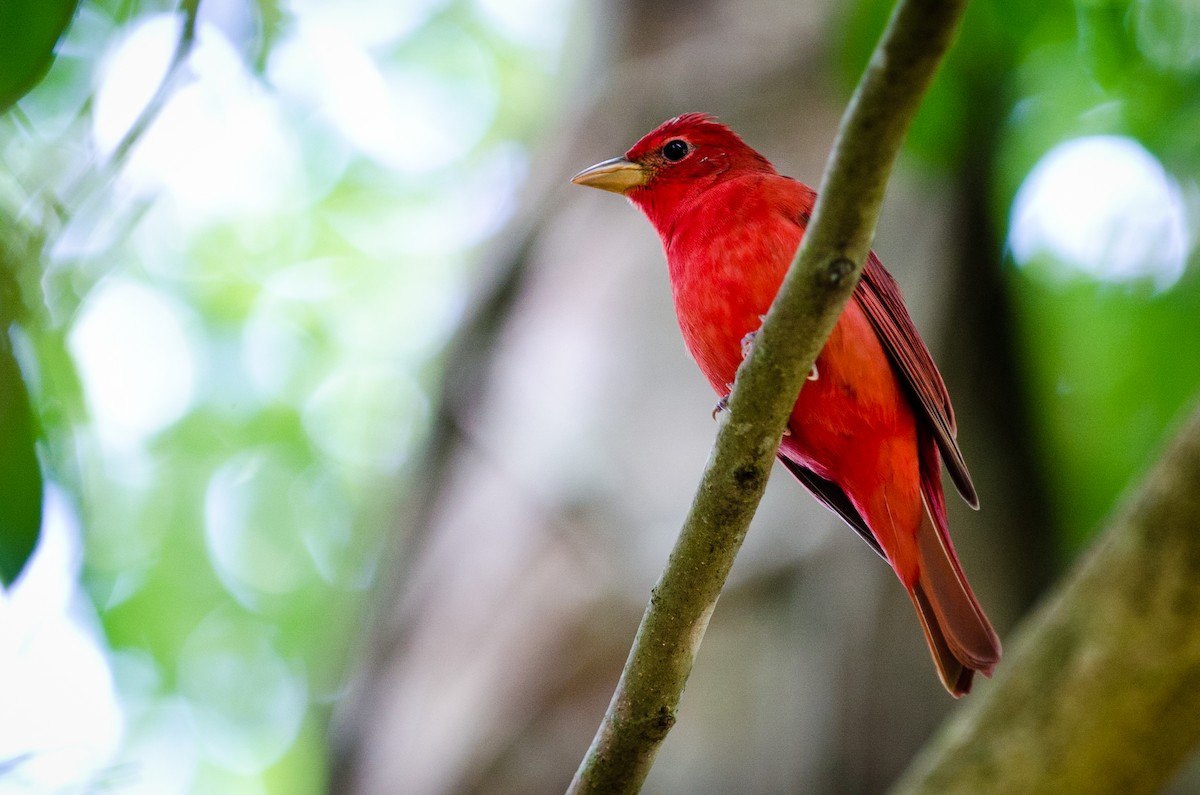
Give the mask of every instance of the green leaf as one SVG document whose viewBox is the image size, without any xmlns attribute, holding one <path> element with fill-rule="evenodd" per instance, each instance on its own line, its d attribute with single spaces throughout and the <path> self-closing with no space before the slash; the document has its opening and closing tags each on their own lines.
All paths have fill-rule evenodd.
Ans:
<svg viewBox="0 0 1200 795">
<path fill-rule="evenodd" d="M 73 17 L 78 6 L 78 0 L 0 0 L 0 69 L 0 114 L 6 111 L 37 84 L 48 70 L 53 59 L 55 46 Z"/>
<path fill-rule="evenodd" d="M 32 554 L 38 538 L 41 522 L 43 482 L 35 447 L 36 438 L 29 395 L 6 333 L 0 333 L 0 582 L 7 586 L 16 579 Z"/>
<path fill-rule="evenodd" d="M 1118 85 L 1137 61 L 1138 57 L 1127 29 L 1125 20 L 1129 12 L 1129 4 L 1123 0 L 1078 0 L 1076 4 L 1078 24 L 1078 42 L 1080 59 L 1091 76 L 1105 89 L 1112 89 Z"/>
</svg>

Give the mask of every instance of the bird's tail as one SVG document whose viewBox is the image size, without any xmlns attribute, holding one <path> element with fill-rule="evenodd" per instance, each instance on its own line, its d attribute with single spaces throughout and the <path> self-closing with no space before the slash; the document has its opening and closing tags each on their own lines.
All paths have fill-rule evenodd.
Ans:
<svg viewBox="0 0 1200 795">
<path fill-rule="evenodd" d="M 927 503 L 917 533 L 919 568 L 918 577 L 909 590 L 940 678 L 948 691 L 956 698 L 969 692 L 975 670 L 990 676 L 1001 655 L 1000 641 L 966 581 L 953 549 L 933 521 Z"/>
</svg>

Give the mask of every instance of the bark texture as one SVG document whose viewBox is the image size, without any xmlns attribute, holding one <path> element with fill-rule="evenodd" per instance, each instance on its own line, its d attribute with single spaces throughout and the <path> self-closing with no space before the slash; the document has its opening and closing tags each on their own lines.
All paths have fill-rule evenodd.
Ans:
<svg viewBox="0 0 1200 795">
<path fill-rule="evenodd" d="M 1135 493 L 1126 498 L 1109 528 L 1046 602 L 1024 622 L 992 687 L 949 722 L 895 788 L 897 795 L 924 793 L 1154 793 L 1162 790 L 1200 741 L 1200 406 Z"/>
</svg>

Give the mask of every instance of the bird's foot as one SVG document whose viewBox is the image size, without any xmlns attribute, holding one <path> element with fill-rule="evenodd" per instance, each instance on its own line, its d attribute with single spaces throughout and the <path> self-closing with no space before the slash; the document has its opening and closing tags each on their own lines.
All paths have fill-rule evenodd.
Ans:
<svg viewBox="0 0 1200 795">
<path fill-rule="evenodd" d="M 755 330 L 746 334 L 742 339 L 740 345 L 743 359 L 748 358 L 752 352 L 759 332 L 759 330 Z"/>
<path fill-rule="evenodd" d="M 729 393 L 727 393 L 720 398 L 714 407 L 711 414 L 714 421 L 721 412 L 728 410 L 729 398 Z M 728 383 L 727 388 L 731 390 L 733 385 Z"/>
<path fill-rule="evenodd" d="M 752 352 L 761 328 L 760 329 L 749 332 L 743 337 L 740 343 L 741 351 L 743 359 L 748 358 Z M 807 378 L 808 381 L 817 381 L 819 377 L 818 365 L 814 362 Z M 760 316 L 760 321 L 765 321 L 766 315 Z"/>
</svg>

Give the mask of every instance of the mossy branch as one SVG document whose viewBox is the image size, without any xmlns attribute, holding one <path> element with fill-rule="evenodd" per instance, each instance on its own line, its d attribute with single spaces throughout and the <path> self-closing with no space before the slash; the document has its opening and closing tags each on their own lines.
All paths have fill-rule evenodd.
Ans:
<svg viewBox="0 0 1200 795">
<path fill-rule="evenodd" d="M 568 789 L 570 793 L 630 793 L 639 791 L 661 743 L 676 720 L 677 706 L 709 619 L 763 492 L 790 411 L 807 375 L 855 287 L 870 247 L 890 172 L 912 119 L 959 25 L 967 0 L 900 0 L 844 116 L 805 238 L 758 336 L 752 353 L 741 367 L 698 491 L 667 565 L 653 593 L 612 700 L 590 748 Z"/>
<path fill-rule="evenodd" d="M 1052 595 L 1023 623 L 992 686 L 979 692 L 938 734 L 893 791 L 907 795 L 922 793 L 1151 793 L 1161 791 L 1200 741 L 1200 404 L 1138 490 L 1127 498 L 1108 528 Z"/>
</svg>

